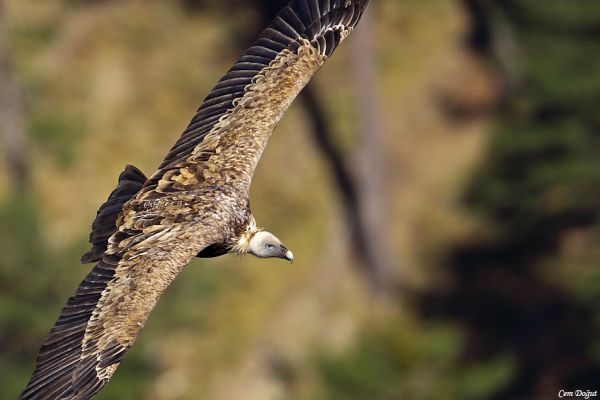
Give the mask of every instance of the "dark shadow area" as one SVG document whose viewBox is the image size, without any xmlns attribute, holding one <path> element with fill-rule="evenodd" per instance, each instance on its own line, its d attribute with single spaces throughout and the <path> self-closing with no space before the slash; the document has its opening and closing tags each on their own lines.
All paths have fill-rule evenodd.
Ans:
<svg viewBox="0 0 600 400">
<path fill-rule="evenodd" d="M 560 257 L 565 237 L 575 231 L 585 233 L 596 246 L 599 238 L 594 234 L 600 210 L 598 159 L 600 153 L 597 114 L 584 111 L 598 94 L 597 83 L 600 78 L 598 63 L 600 35 L 592 33 L 600 20 L 590 18 L 576 4 L 553 1 L 544 4 L 527 1 L 491 3 L 486 1 L 464 0 L 464 5 L 472 23 L 467 42 L 469 48 L 497 65 L 500 58 L 492 45 L 497 38 L 497 27 L 510 30 L 520 57 L 517 62 L 524 84 L 507 98 L 506 108 L 500 113 L 495 136 L 488 150 L 488 158 L 468 189 L 464 205 L 482 216 L 488 225 L 479 239 L 466 240 L 451 251 L 446 268 L 447 282 L 423 294 L 420 300 L 423 314 L 428 319 L 456 320 L 465 330 L 468 338 L 462 360 L 467 363 L 479 362 L 506 355 L 514 362 L 512 378 L 489 398 L 497 399 L 553 398 L 560 390 L 597 390 L 600 373 L 600 361 L 594 352 L 600 336 L 597 301 L 600 293 L 590 293 L 584 298 L 575 295 L 567 283 L 552 278 L 571 266 Z M 578 29 L 558 32 L 545 28 L 557 20 L 569 20 Z M 580 35 L 582 31 L 589 32 L 585 39 Z M 574 81 L 584 84 L 575 89 Z M 595 268 L 592 259 L 588 268 Z"/>
</svg>

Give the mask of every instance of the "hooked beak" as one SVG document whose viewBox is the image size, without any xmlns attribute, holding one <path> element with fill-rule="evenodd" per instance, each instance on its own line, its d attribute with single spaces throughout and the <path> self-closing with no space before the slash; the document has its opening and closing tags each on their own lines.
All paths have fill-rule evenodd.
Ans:
<svg viewBox="0 0 600 400">
<path fill-rule="evenodd" d="M 282 255 L 279 257 L 285 259 L 293 263 L 294 259 L 294 256 L 292 252 L 284 246 L 282 244 L 280 247 L 280 254 Z"/>
</svg>

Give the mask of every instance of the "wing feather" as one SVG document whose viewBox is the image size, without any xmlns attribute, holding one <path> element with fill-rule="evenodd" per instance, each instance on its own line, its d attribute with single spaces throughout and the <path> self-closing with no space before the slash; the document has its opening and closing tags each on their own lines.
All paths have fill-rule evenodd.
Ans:
<svg viewBox="0 0 600 400">
<path fill-rule="evenodd" d="M 40 349 L 36 362 L 36 367 L 32 377 L 25 390 L 21 395 L 20 399 L 52 398 L 55 396 L 48 396 L 61 388 L 66 388 L 71 380 L 71 375 L 80 359 L 82 342 L 88 322 L 108 282 L 112 280 L 117 263 L 114 257 L 105 257 L 97 264 L 81 283 L 75 295 L 68 300 L 55 325 L 51 330 Z"/>
<path fill-rule="evenodd" d="M 178 190 L 190 190 L 190 186 L 173 184 L 160 186 L 159 181 L 174 179 L 172 170 L 182 167 L 209 134 L 213 133 L 223 119 L 232 118 L 237 102 L 250 92 L 256 79 L 262 75 L 287 51 L 295 53 L 307 42 L 317 50 L 318 54 L 328 58 L 348 33 L 354 27 L 369 0 L 293 0 L 288 6 L 281 10 L 273 21 L 261 34 L 257 42 L 246 51 L 219 82 L 205 99 L 183 134 L 171 149 L 152 178 L 146 184 L 143 192 L 155 192 L 147 196 L 151 197 L 162 191 L 168 193 Z M 194 169 L 199 178 L 192 183 L 202 185 L 204 180 L 202 175 L 208 164 Z M 287 106 L 290 100 L 282 97 L 281 102 Z M 257 113 L 264 111 L 256 109 Z"/>
<path fill-rule="evenodd" d="M 142 328 L 144 321 L 164 290 L 177 274 L 205 245 L 191 239 L 182 243 L 176 238 L 185 238 L 188 232 L 198 232 L 201 227 L 186 227 L 184 223 L 169 227 L 163 227 L 159 230 L 151 229 L 152 233 L 128 230 L 128 234 L 120 236 L 122 240 L 108 248 L 112 251 L 119 249 L 117 253 L 106 254 L 83 280 L 73 297 L 69 298 L 56 323 L 41 346 L 32 378 L 19 399 L 87 399 L 97 392 L 109 379 Z M 213 239 L 206 233 L 208 240 Z M 171 234 L 163 233 L 172 230 Z M 162 240 L 157 243 L 158 236 Z"/>
</svg>

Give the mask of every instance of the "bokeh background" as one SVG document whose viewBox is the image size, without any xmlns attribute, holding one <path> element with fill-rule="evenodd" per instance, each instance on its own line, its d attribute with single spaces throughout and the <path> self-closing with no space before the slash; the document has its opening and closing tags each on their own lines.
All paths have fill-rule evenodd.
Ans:
<svg viewBox="0 0 600 400">
<path fill-rule="evenodd" d="M 252 202 L 259 224 L 277 233 L 296 254 L 295 264 L 233 257 L 194 261 L 166 293 L 136 344 L 98 399 L 257 399 L 552 399 L 560 389 L 600 390 L 600 112 L 600 2 L 556 0 L 373 0 L 363 23 L 343 45 L 283 119 L 268 147 L 253 181 Z M 91 266 L 79 264 L 94 213 L 113 188 L 124 164 L 131 163 L 152 174 L 208 91 L 285 1 L 271 0 L 1 0 L 0 5 L 0 303 L 0 399 L 16 398 L 32 372 L 36 351 L 61 308 Z"/>
</svg>

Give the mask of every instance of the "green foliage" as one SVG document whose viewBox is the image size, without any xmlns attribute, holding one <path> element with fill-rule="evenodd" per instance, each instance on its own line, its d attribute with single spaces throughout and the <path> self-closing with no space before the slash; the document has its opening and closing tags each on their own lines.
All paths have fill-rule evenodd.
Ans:
<svg viewBox="0 0 600 400">
<path fill-rule="evenodd" d="M 511 362 L 507 359 L 498 359 L 489 362 L 469 365 L 462 369 L 455 368 L 464 344 L 459 330 L 449 328 L 449 325 L 429 326 L 421 332 L 405 321 L 397 320 L 365 333 L 349 351 L 338 357 L 321 357 L 318 364 L 322 383 L 322 390 L 318 398 L 324 400 L 344 399 L 355 400 L 371 399 L 376 400 L 417 399 L 477 399 L 484 398 L 495 390 L 509 378 L 511 373 Z"/>
<path fill-rule="evenodd" d="M 600 359 L 592 350 L 598 346 L 597 299 L 599 294 L 595 276 L 588 268 L 597 268 L 597 254 L 592 250 L 600 245 L 597 229 L 600 212 L 600 139 L 598 135 L 599 119 L 596 109 L 600 91 L 600 32 L 589 27 L 600 24 L 600 9 L 591 2 L 538 2 L 523 0 L 505 5 L 504 23 L 511 27 L 518 56 L 513 61 L 519 85 L 507 100 L 488 151 L 488 159 L 468 190 L 468 205 L 484 216 L 486 230 L 495 232 L 486 240 L 471 240 L 460 245 L 452 254 L 451 274 L 452 288 L 428 305 L 436 314 L 461 321 L 472 329 L 467 333 L 477 351 L 465 352 L 464 359 L 486 360 L 514 351 L 515 375 L 493 397 L 498 398 L 540 398 L 555 394 L 554 388 L 569 386 L 586 387 L 592 385 L 600 369 Z M 579 260 L 556 260 L 565 237 L 576 230 L 587 230 L 583 235 L 590 249 L 582 249 Z M 584 272 L 579 274 L 563 272 L 573 268 Z M 563 359 L 571 359 L 571 365 L 565 369 Z M 565 280 L 551 279 L 562 272 Z M 496 318 L 491 321 L 489 315 L 493 312 Z M 520 297 L 524 289 L 528 296 Z M 474 301 L 479 306 L 470 308 Z"/>
<path fill-rule="evenodd" d="M 3 229 L 0 235 L 0 304 L 0 374 L 4 377 L 5 393 L 14 399 L 23 386 L 23 380 L 31 371 L 33 360 L 41 338 L 51 325 L 57 313 L 56 307 L 61 278 L 56 271 L 53 256 L 47 249 L 41 236 L 39 219 L 36 205 L 28 196 L 15 196 L 3 202 L 0 206 L 0 225 Z"/>
<path fill-rule="evenodd" d="M 592 207 L 600 179 L 600 164 L 597 157 L 600 146 L 600 138 L 597 134 L 600 115 L 595 111 L 600 97 L 600 52 L 600 42 L 592 34 L 580 36 L 575 29 L 558 35 L 556 29 L 544 29 L 544 27 L 565 24 L 580 28 L 600 22 L 599 6 L 593 2 L 572 3 L 560 1 L 543 2 L 519 1 L 516 8 L 521 13 L 510 16 L 518 21 L 525 19 L 528 23 L 517 23 L 511 20 L 520 55 L 515 61 L 522 85 L 510 102 L 510 110 L 503 117 L 489 151 L 489 166 L 477 179 L 470 192 L 471 204 L 493 214 L 507 204 L 524 214 L 546 214 L 552 206 L 564 209 L 586 206 Z"/>
<path fill-rule="evenodd" d="M 522 19 L 534 24 L 531 29 L 541 26 L 545 26 L 550 23 L 556 28 L 564 27 L 579 28 L 593 27 L 597 24 L 600 13 L 600 3 L 593 1 L 588 1 L 566 2 L 562 0 L 545 0 L 542 5 L 538 0 L 523 0 L 515 2 L 516 7 Z"/>
<path fill-rule="evenodd" d="M 16 26 L 11 32 L 11 40 L 20 51 L 28 50 L 29 51 L 38 51 L 50 42 L 58 32 L 59 24 L 55 21 L 44 21 L 43 23 L 20 25 Z"/>
</svg>

